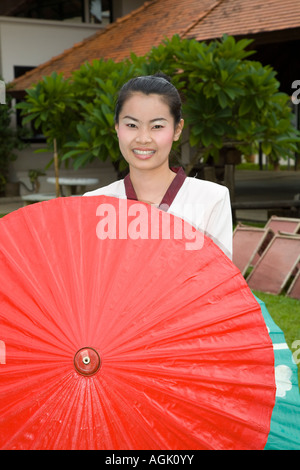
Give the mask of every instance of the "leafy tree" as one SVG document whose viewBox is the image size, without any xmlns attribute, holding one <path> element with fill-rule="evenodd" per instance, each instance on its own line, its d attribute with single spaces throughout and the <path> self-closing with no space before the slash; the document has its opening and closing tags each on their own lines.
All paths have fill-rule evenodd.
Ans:
<svg viewBox="0 0 300 470">
<path fill-rule="evenodd" d="M 59 162 L 63 154 L 66 143 L 73 136 L 75 131 L 76 113 L 78 110 L 77 100 L 74 94 L 72 84 L 69 79 L 64 79 L 63 75 L 53 72 L 51 76 L 45 77 L 32 88 L 26 90 L 27 94 L 26 101 L 19 103 L 16 107 L 22 110 L 22 114 L 25 115 L 22 122 L 25 126 L 28 122 L 33 121 L 35 128 L 40 129 L 46 138 L 49 149 L 53 150 L 53 160 L 55 169 L 56 181 L 56 194 L 59 195 L 58 172 L 59 174 Z"/>
<path fill-rule="evenodd" d="M 187 123 L 190 127 L 190 145 L 196 148 L 194 159 L 189 166 L 191 168 L 199 159 L 213 156 L 217 161 L 221 148 L 237 147 L 242 153 L 251 154 L 257 152 L 260 143 L 264 152 L 274 163 L 281 157 L 293 156 L 299 147 L 300 135 L 293 126 L 289 96 L 279 91 L 280 84 L 276 78 L 276 72 L 269 66 L 247 59 L 254 52 L 247 49 L 252 41 L 246 39 L 237 41 L 232 37 L 224 36 L 221 41 L 214 41 L 207 43 L 184 39 L 174 36 L 171 40 L 167 40 L 157 48 L 152 48 L 146 60 L 160 61 L 167 57 L 172 59 L 166 62 L 169 66 L 165 68 L 174 78 L 174 82 L 183 94 L 184 104 L 184 113 Z"/>
<path fill-rule="evenodd" d="M 75 139 L 67 143 L 65 148 L 70 150 L 63 156 L 63 161 L 73 160 L 73 167 L 77 169 L 97 159 L 104 161 L 110 159 L 115 166 L 116 170 L 120 172 L 126 168 L 126 163 L 121 157 L 114 127 L 114 116 L 115 100 L 119 89 L 124 83 L 135 75 L 135 66 L 128 61 L 116 63 L 111 60 L 106 61 L 100 60 L 91 64 L 87 63 L 72 75 L 74 92 L 78 102 L 80 118 L 76 125 Z"/>
</svg>

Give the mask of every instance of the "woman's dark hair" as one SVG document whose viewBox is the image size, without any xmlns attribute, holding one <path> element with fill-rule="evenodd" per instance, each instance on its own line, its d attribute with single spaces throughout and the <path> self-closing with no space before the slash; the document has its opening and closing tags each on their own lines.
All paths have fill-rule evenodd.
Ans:
<svg viewBox="0 0 300 470">
<path fill-rule="evenodd" d="M 181 99 L 177 89 L 170 81 L 170 78 L 166 75 L 162 73 L 158 73 L 154 75 L 141 76 L 134 78 L 125 83 L 120 90 L 118 96 L 115 109 L 115 122 L 118 123 L 119 119 L 119 115 L 124 105 L 125 101 L 131 97 L 136 92 L 140 92 L 147 95 L 152 94 L 159 94 L 168 106 L 175 122 L 175 127 L 180 121 L 182 116 L 181 105 Z"/>
</svg>

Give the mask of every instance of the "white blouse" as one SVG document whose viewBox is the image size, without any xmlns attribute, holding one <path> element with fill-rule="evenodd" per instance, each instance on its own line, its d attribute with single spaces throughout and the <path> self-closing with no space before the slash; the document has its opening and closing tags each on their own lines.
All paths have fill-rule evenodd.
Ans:
<svg viewBox="0 0 300 470">
<path fill-rule="evenodd" d="M 227 187 L 211 182 L 194 178 L 183 176 L 183 171 L 176 175 L 174 181 L 172 195 L 169 199 L 163 199 L 161 206 L 162 209 L 186 221 L 212 239 L 223 251 L 231 260 L 232 256 L 232 217 L 229 193 Z M 136 199 L 130 196 L 127 184 L 131 185 L 128 175 L 124 180 L 119 180 L 107 186 L 85 193 L 84 196 L 94 196 L 105 195 L 125 199 Z M 178 182 L 181 177 L 180 184 L 176 184 L 176 177 Z M 131 187 L 131 192 L 135 190 Z M 164 200 L 169 202 L 164 204 Z"/>
</svg>

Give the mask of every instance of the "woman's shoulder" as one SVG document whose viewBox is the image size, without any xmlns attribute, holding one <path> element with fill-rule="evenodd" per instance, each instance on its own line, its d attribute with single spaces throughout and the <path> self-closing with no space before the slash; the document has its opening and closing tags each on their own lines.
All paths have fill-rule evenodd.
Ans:
<svg viewBox="0 0 300 470">
<path fill-rule="evenodd" d="M 216 197 L 224 197 L 228 192 L 228 188 L 221 184 L 209 181 L 191 177 L 187 177 L 183 186 L 183 190 L 190 192 L 191 191 L 199 194 L 203 194 L 207 196 L 212 195 Z"/>
<path fill-rule="evenodd" d="M 84 196 L 95 196 L 104 195 L 116 197 L 126 197 L 124 182 L 124 180 L 118 180 L 110 184 L 91 191 L 85 193 Z"/>
</svg>

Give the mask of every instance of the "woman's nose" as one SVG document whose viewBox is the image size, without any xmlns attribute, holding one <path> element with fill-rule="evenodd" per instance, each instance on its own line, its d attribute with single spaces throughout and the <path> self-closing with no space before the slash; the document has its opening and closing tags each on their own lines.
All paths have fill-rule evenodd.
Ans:
<svg viewBox="0 0 300 470">
<path fill-rule="evenodd" d="M 143 144 L 151 142 L 152 140 L 150 133 L 150 131 L 146 129 L 139 129 L 139 131 L 136 137 L 136 141 Z"/>
</svg>

